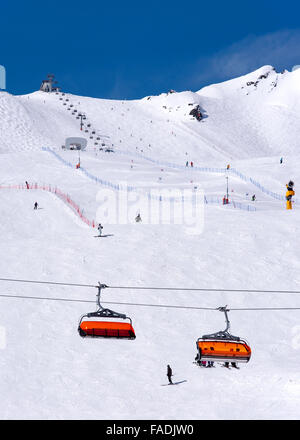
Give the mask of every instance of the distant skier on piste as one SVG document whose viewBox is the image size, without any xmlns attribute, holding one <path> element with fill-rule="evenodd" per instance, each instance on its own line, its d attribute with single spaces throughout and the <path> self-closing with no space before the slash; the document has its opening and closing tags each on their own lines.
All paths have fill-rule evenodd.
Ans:
<svg viewBox="0 0 300 440">
<path fill-rule="evenodd" d="M 172 370 L 170 366 L 171 365 L 167 365 L 167 375 L 169 382 L 169 384 L 173 384 L 171 377 L 173 376 Z"/>
<path fill-rule="evenodd" d="M 102 227 L 101 223 L 99 223 L 98 228 L 97 228 L 99 232 L 99 236 L 103 235 L 102 234 L 103 226 Z"/>
<path fill-rule="evenodd" d="M 34 204 L 34 210 L 37 210 L 38 208 L 38 204 L 36 201 Z"/>
<path fill-rule="evenodd" d="M 141 222 L 142 220 L 139 212 L 135 219 L 136 222 Z"/>
</svg>

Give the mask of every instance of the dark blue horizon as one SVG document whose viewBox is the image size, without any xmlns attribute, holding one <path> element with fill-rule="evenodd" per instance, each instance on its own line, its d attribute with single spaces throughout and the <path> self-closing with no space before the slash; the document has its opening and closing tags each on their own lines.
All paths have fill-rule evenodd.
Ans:
<svg viewBox="0 0 300 440">
<path fill-rule="evenodd" d="M 246 6 L 235 0 L 226 3 L 218 1 L 202 4 L 166 0 L 162 2 L 153 0 L 150 4 L 134 0 L 125 3 L 117 0 L 113 3 L 92 0 L 83 3 L 76 0 L 59 2 L 55 0 L 48 4 L 30 0 L 26 2 L 14 1 L 1 6 L 1 38 L 0 65 L 5 66 L 7 77 L 6 90 L 13 94 L 25 94 L 38 90 L 41 82 L 49 73 L 53 73 L 64 91 L 79 95 L 110 99 L 136 99 L 165 92 L 171 89 L 196 91 L 206 85 L 226 80 L 249 72 L 267 64 L 272 64 L 277 70 L 290 69 L 296 64 L 300 64 L 300 31 L 297 18 L 300 11 L 300 6 L 288 0 L 283 5 L 278 0 L 271 3 L 266 1 L 254 2 Z"/>
</svg>

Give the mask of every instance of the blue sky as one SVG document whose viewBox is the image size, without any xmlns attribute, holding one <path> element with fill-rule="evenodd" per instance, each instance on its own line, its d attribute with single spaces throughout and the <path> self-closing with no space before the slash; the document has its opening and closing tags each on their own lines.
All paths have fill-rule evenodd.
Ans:
<svg viewBox="0 0 300 440">
<path fill-rule="evenodd" d="M 7 90 L 14 94 L 28 93 L 38 89 L 41 81 L 49 73 L 54 73 L 61 86 L 65 91 L 80 95 L 117 99 L 133 99 L 160 93 L 170 89 L 195 91 L 208 84 L 225 80 L 243 74 L 267 64 L 273 65 L 277 70 L 290 69 L 296 64 L 300 64 L 300 4 L 296 1 L 261 1 L 244 2 L 235 0 L 206 2 L 194 1 L 161 0 L 93 1 L 60 1 L 44 2 L 32 0 L 24 1 L 10 1 L 0 3 L 0 65 L 5 65 L 7 76 Z"/>
</svg>

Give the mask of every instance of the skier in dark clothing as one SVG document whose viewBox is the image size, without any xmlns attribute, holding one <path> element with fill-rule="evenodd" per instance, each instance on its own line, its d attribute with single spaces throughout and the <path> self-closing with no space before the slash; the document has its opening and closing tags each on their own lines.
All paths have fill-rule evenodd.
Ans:
<svg viewBox="0 0 300 440">
<path fill-rule="evenodd" d="M 172 375 L 173 376 L 171 367 L 169 366 L 171 365 L 167 365 L 167 375 L 169 382 L 169 384 L 173 384 L 172 380 L 171 379 Z"/>
<path fill-rule="evenodd" d="M 36 201 L 34 204 L 34 210 L 38 209 L 38 204 Z"/>
<path fill-rule="evenodd" d="M 98 226 L 99 236 L 103 235 L 102 234 L 102 231 L 103 227 L 100 222 Z"/>
<path fill-rule="evenodd" d="M 26 183 L 26 188 L 29 189 L 29 184 L 26 180 L 25 185 Z"/>
</svg>

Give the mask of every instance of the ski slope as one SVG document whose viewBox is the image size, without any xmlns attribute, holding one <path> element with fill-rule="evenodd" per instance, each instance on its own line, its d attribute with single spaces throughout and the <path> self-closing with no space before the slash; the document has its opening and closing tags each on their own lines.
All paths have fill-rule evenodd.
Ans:
<svg viewBox="0 0 300 440">
<path fill-rule="evenodd" d="M 80 132 L 78 120 L 63 105 L 59 95 L 37 92 L 23 97 L 0 93 L 0 206 L 1 218 L 0 277 L 97 285 L 98 281 L 113 286 L 147 286 L 227 289 L 300 290 L 299 245 L 300 212 L 297 203 L 292 211 L 285 211 L 285 202 L 273 199 L 250 184 L 231 174 L 229 178 L 229 199 L 256 205 L 256 212 L 249 212 L 218 204 L 204 205 L 204 226 L 201 234 L 189 234 L 184 224 L 136 224 L 134 218 L 138 204 L 131 210 L 127 224 L 110 224 L 97 216 L 99 201 L 106 190 L 76 167 L 78 152 L 61 150 L 66 136 L 88 136 L 88 151 L 79 153 L 82 167 L 93 175 L 115 184 L 126 184 L 138 187 L 141 194 L 151 187 L 191 188 L 196 186 L 208 196 L 223 197 L 226 186 L 226 173 L 199 172 L 191 167 L 178 168 L 164 167 L 143 159 L 143 155 L 161 162 L 167 161 L 184 166 L 187 160 L 198 166 L 226 167 L 228 163 L 273 191 L 284 194 L 285 184 L 292 178 L 295 182 L 296 197 L 299 168 L 297 111 L 298 71 L 278 74 L 268 65 L 249 75 L 203 89 L 196 93 L 188 92 L 166 94 L 137 101 L 112 101 L 64 95 L 88 116 L 88 120 L 104 142 L 116 149 L 115 153 L 100 152 L 88 133 Z M 1 295 L 25 296 L 30 298 L 1 297 L 0 332 L 1 399 L 0 415 L 4 419 L 299 419 L 299 310 L 232 310 L 229 314 L 232 333 L 247 339 L 252 349 L 251 361 L 237 370 L 228 370 L 218 365 L 212 369 L 199 368 L 194 363 L 197 337 L 225 328 L 224 315 L 215 310 L 204 310 L 225 305 L 233 309 L 269 308 L 300 308 L 300 295 L 290 293 L 200 292 L 118 289 L 105 289 L 102 296 L 105 305 L 132 318 L 137 337 L 135 341 L 86 340 L 79 337 L 77 327 L 80 315 L 96 309 L 96 289 L 6 282 L 2 281 Z M 47 191 L 6 188 L 24 182 L 55 185 L 73 199 L 88 218 L 103 222 L 105 238 L 94 238 L 98 231 L 87 226 L 65 202 Z M 200 123 L 189 116 L 190 103 L 199 104 L 205 116 Z M 167 363 L 171 365 L 178 386 L 165 387 Z M 41 150 L 50 147 L 74 166 L 69 168 L 47 151 Z M 265 74 L 257 84 L 245 85 Z M 249 198 L 254 192 L 257 197 L 255 204 Z M 32 209 L 37 200 L 40 209 Z"/>
</svg>

